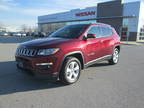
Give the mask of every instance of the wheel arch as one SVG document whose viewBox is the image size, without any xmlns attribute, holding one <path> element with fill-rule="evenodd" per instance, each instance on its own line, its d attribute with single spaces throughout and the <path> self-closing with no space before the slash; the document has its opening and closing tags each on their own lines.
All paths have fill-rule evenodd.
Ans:
<svg viewBox="0 0 144 108">
<path fill-rule="evenodd" d="M 118 45 L 115 45 L 113 49 L 118 48 L 119 52 L 121 51 L 121 47 L 120 44 L 116 44 Z"/>
<path fill-rule="evenodd" d="M 80 51 L 73 51 L 75 52 L 70 52 L 64 55 L 61 62 L 60 67 L 60 71 L 66 58 L 70 56 L 76 57 L 80 62 L 81 64 L 81 68 L 84 69 L 84 62 L 85 64 L 83 53 Z"/>
</svg>

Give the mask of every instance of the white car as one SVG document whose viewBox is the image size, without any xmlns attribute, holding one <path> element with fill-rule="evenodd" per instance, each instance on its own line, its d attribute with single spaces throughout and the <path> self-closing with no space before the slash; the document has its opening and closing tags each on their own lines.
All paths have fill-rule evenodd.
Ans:
<svg viewBox="0 0 144 108">
<path fill-rule="evenodd" d="M 8 36 L 9 34 L 10 33 L 4 32 L 0 32 L 0 36 Z"/>
<path fill-rule="evenodd" d="M 26 36 L 26 33 L 23 32 L 22 34 L 21 32 L 21 36 Z"/>
<path fill-rule="evenodd" d="M 11 35 L 15 36 L 21 36 L 22 34 L 18 32 L 16 32 Z"/>
</svg>

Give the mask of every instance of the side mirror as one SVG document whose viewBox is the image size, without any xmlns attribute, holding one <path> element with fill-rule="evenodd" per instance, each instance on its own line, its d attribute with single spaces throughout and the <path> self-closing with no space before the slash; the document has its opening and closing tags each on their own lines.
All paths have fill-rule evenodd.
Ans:
<svg viewBox="0 0 144 108">
<path fill-rule="evenodd" d="M 91 39 L 96 38 L 96 35 L 94 34 L 87 34 L 87 39 Z"/>
<path fill-rule="evenodd" d="M 83 41 L 86 41 L 87 39 L 87 37 L 85 35 L 83 38 Z"/>
</svg>

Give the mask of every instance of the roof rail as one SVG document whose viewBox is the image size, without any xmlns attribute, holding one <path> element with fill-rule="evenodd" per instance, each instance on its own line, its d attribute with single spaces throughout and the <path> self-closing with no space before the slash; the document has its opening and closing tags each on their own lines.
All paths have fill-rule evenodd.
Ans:
<svg viewBox="0 0 144 108">
<path fill-rule="evenodd" d="M 89 23 L 92 24 L 97 24 L 101 25 L 110 26 L 111 28 L 111 25 L 103 23 L 98 23 L 100 22 L 96 23 Z"/>
</svg>

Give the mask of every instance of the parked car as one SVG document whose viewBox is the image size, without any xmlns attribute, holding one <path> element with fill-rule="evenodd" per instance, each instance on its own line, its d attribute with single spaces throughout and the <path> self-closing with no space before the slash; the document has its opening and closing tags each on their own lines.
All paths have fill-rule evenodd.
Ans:
<svg viewBox="0 0 144 108">
<path fill-rule="evenodd" d="M 39 37 L 39 33 L 37 32 L 33 32 L 32 35 L 34 37 Z"/>
<path fill-rule="evenodd" d="M 26 36 L 32 36 L 33 34 L 33 32 L 28 32 L 27 31 Z"/>
<path fill-rule="evenodd" d="M 13 32 L 9 32 L 9 35 L 12 36 L 13 36 Z"/>
<path fill-rule="evenodd" d="M 7 32 L 0 32 L 0 36 L 9 36 L 9 33 Z"/>
<path fill-rule="evenodd" d="M 37 77 L 42 77 L 54 80 L 61 79 L 59 80 L 66 84 L 70 84 L 74 83 L 79 79 L 81 70 L 97 62 L 104 61 L 104 60 L 109 62 L 109 64 L 113 65 L 118 63 L 119 59 L 120 47 L 120 38 L 113 27 L 110 26 L 105 24 L 76 24 L 74 25 L 68 25 L 58 30 L 51 34 L 48 38 L 38 39 L 26 42 L 21 44 L 17 49 L 15 57 L 16 59 L 18 69 L 23 69 Z"/>
<path fill-rule="evenodd" d="M 40 36 L 39 34 L 39 37 L 46 37 L 46 33 L 44 32 L 39 32 Z"/>
<path fill-rule="evenodd" d="M 21 33 L 19 32 L 14 32 L 13 31 L 12 36 L 21 36 Z"/>
<path fill-rule="evenodd" d="M 21 32 L 21 36 L 26 36 L 26 33 L 25 32 Z"/>
<path fill-rule="evenodd" d="M 32 36 L 37 38 L 38 37 L 45 37 L 46 35 L 46 33 L 42 32 L 33 32 Z"/>
</svg>

